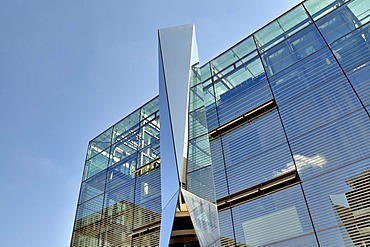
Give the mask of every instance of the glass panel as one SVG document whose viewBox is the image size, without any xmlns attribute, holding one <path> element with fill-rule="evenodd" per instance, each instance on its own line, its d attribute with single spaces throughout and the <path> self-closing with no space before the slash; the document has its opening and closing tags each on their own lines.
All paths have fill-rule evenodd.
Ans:
<svg viewBox="0 0 370 247">
<path fill-rule="evenodd" d="M 198 84 L 200 85 L 194 86 L 190 89 L 190 96 L 189 107 L 189 111 L 192 111 L 201 107 L 204 106 L 204 102 L 203 89 L 202 84 Z"/>
<path fill-rule="evenodd" d="M 362 102 L 365 106 L 370 106 L 370 62 L 369 62 L 365 64 L 364 65 L 354 69 L 348 73 L 348 77 L 354 87 Z"/>
<path fill-rule="evenodd" d="M 105 207 L 103 210 L 103 220 L 100 226 L 100 238 L 101 246 L 131 246 L 131 237 L 129 236 L 132 232 L 133 226 L 133 217 L 134 205 L 126 201 L 117 201 L 111 196 L 106 196 L 105 201 Z"/>
<path fill-rule="evenodd" d="M 215 197 L 214 178 L 213 174 L 213 170 L 211 166 L 207 166 L 209 167 L 204 167 L 201 169 L 191 172 L 187 174 L 187 190 L 192 193 L 198 196 L 211 202 L 215 202 L 216 201 Z"/>
<path fill-rule="evenodd" d="M 274 193 L 253 201 L 242 204 L 233 208 L 233 217 L 236 241 L 250 246 L 317 246 L 308 212 L 300 186 L 296 185 L 287 189 Z"/>
<path fill-rule="evenodd" d="M 78 203 L 80 204 L 86 201 L 103 193 L 104 193 L 105 186 L 106 174 L 105 172 L 102 172 L 97 174 L 97 175 L 90 178 L 81 184 L 81 189 Z"/>
<path fill-rule="evenodd" d="M 345 167 L 338 169 L 332 170 L 328 173 L 322 173 L 317 175 L 311 180 L 306 180 L 303 184 L 304 189 L 314 225 L 317 232 L 319 241 L 321 246 L 368 246 L 370 242 L 368 230 L 370 226 L 369 222 L 370 218 L 370 169 L 370 158 L 362 161 L 354 163 L 345 163 Z"/>
<path fill-rule="evenodd" d="M 224 160 L 223 155 L 223 151 L 221 143 L 221 138 L 217 138 L 210 141 L 212 163 L 214 175 L 215 188 L 216 198 L 220 198 L 229 194 L 228 189 L 226 177 Z"/>
<path fill-rule="evenodd" d="M 157 117 L 149 122 L 148 123 L 145 119 L 142 123 L 139 134 L 139 148 L 141 148 L 141 149 L 147 146 L 153 144 L 151 143 L 157 142 L 159 141 L 160 131 L 159 121 L 159 117 Z"/>
<path fill-rule="evenodd" d="M 278 106 L 281 106 L 292 99 L 309 91 L 320 85 L 336 80 L 342 77 L 342 73 L 339 67 L 331 53 L 328 49 L 323 49 L 302 60 L 295 64 L 276 76 L 272 77 L 270 81 Z"/>
<path fill-rule="evenodd" d="M 342 38 L 333 43 L 331 47 L 337 59 L 341 65 L 344 70 L 347 71 L 353 70 L 354 71 L 359 69 L 363 66 L 370 60 L 370 23 L 356 30 Z"/>
<path fill-rule="evenodd" d="M 100 224 L 101 216 L 101 212 L 103 205 L 103 195 L 101 195 L 86 201 L 86 202 L 79 205 L 78 204 L 77 211 L 75 225 L 74 230 L 87 227 L 94 232 L 90 235 L 98 235 L 98 227 L 96 227 Z"/>
<path fill-rule="evenodd" d="M 192 139 L 204 134 L 208 133 L 207 123 L 206 116 L 205 112 L 204 107 L 202 107 L 189 113 L 189 139 Z"/>
<path fill-rule="evenodd" d="M 140 120 L 141 120 L 145 119 L 159 110 L 159 97 L 157 97 L 147 103 L 143 106 L 141 107 L 140 116 Z"/>
<path fill-rule="evenodd" d="M 261 117 L 250 123 L 240 127 L 222 136 L 222 141 L 226 165 L 234 164 L 259 154 L 285 142 L 286 141 L 277 112 L 275 111 Z"/>
<path fill-rule="evenodd" d="M 281 106 L 280 111 L 283 122 L 288 136 L 290 140 L 335 120 L 345 116 L 350 113 L 363 107 L 362 106 L 347 81 L 343 76 L 338 78 L 332 83 L 328 83 L 315 88 L 303 95 L 290 100 L 290 102 Z"/>
<path fill-rule="evenodd" d="M 250 87 L 246 84 L 247 89 L 245 91 L 242 84 L 235 90 L 231 90 L 221 96 L 220 101 L 218 108 L 220 125 L 224 124 L 233 119 L 265 103 L 273 98 L 268 82 L 265 80 L 261 82 Z"/>
<path fill-rule="evenodd" d="M 201 246 L 220 246 L 219 239 L 220 239 L 220 235 L 218 219 L 217 207 L 216 205 L 197 196 L 185 190 L 182 190 L 182 194 L 184 197 L 191 219 L 197 236 Z"/>
<path fill-rule="evenodd" d="M 222 137 L 223 149 L 230 193 L 236 192 L 264 181 L 275 177 L 285 171 L 284 169 L 287 164 L 292 164 L 293 167 L 290 151 L 287 145 L 282 127 L 276 111 L 251 123 L 237 129 L 227 134 Z"/>
<path fill-rule="evenodd" d="M 227 74 L 219 73 L 214 85 L 215 85 L 216 96 L 218 101 L 220 100 L 224 101 L 236 94 L 254 85 L 263 80 L 265 76 L 261 61 L 258 56 L 256 52 L 255 52 L 242 61 L 239 62 L 241 63 L 238 68 Z"/>
<path fill-rule="evenodd" d="M 317 24 L 321 32 L 328 43 L 332 43 L 335 40 L 345 35 L 355 29 L 358 25 L 356 23 L 357 19 L 350 10 L 346 7 L 342 7 L 335 11 L 334 11 L 317 21 Z"/>
<path fill-rule="evenodd" d="M 211 79 L 210 80 L 203 82 L 204 101 L 206 107 L 211 104 L 213 104 L 215 101 L 213 85 L 213 83 Z"/>
<path fill-rule="evenodd" d="M 160 175 L 160 171 L 161 170 L 157 169 L 143 175 L 136 177 L 135 201 L 134 222 L 134 228 L 138 228 L 146 225 L 160 221 L 161 209 L 161 190 Z"/>
<path fill-rule="evenodd" d="M 305 6 L 310 15 L 312 16 L 314 20 L 316 20 L 341 6 L 342 4 L 349 1 L 350 0 L 307 0 L 303 2 Z"/>
<path fill-rule="evenodd" d="M 125 118 L 123 119 L 115 125 L 114 124 L 113 135 L 113 143 L 114 143 L 121 140 L 125 138 L 125 136 L 132 135 L 132 132 L 136 131 L 139 127 L 139 114 L 140 110 L 139 109 L 134 112 Z"/>
<path fill-rule="evenodd" d="M 316 29 L 314 25 L 310 25 L 297 33 L 289 37 L 286 37 L 284 41 L 276 45 L 267 51 L 262 53 L 262 57 L 264 62 L 267 74 L 271 76 L 286 68 L 304 58 L 308 56 L 318 50 L 325 45 L 325 44 L 320 35 Z"/>
<path fill-rule="evenodd" d="M 211 66 L 215 75 L 216 74 L 218 73 L 228 66 L 239 60 L 249 53 L 256 49 L 255 44 L 253 40 L 253 37 L 248 37 L 243 41 L 239 43 L 222 54 L 210 62 Z"/>
<path fill-rule="evenodd" d="M 204 65 L 200 68 L 201 78 L 203 81 L 207 79 L 211 76 L 210 65 L 210 63 L 208 63 Z"/>
<path fill-rule="evenodd" d="M 159 230 L 155 230 L 155 231 L 147 233 L 144 235 L 138 235 L 134 236 L 132 241 L 132 245 L 127 245 L 130 246 L 159 246 L 159 242 L 160 234 Z"/>
<path fill-rule="evenodd" d="M 87 154 L 87 158 L 85 159 L 88 159 L 101 152 L 105 149 L 111 145 L 112 134 L 112 130 L 113 128 L 111 127 L 92 140 L 90 142 L 88 148 Z"/>
<path fill-rule="evenodd" d="M 233 222 L 231 216 L 231 209 L 227 209 L 229 210 L 225 210 L 218 213 L 219 219 L 220 234 L 220 238 L 221 246 L 226 247 L 233 246 L 237 246 L 234 237 L 234 232 L 232 222 Z"/>
<path fill-rule="evenodd" d="M 367 0 L 355 0 L 349 3 L 348 2 L 348 7 L 356 18 L 354 18 L 354 20 L 356 23 L 358 25 L 367 23 L 370 19 L 370 2 Z"/>
<path fill-rule="evenodd" d="M 321 173 L 329 171 L 370 156 L 370 126 L 370 122 L 368 116 L 362 108 L 356 112 L 341 118 L 339 121 L 332 122 L 305 135 L 300 138 L 292 140 L 290 142 L 294 157 L 300 176 L 303 180 L 314 177 Z"/>
<path fill-rule="evenodd" d="M 309 0 L 304 2 L 304 4 L 310 14 L 315 21 L 322 17 L 325 18 L 324 15 L 332 17 L 336 15 L 331 15 L 333 10 L 339 12 L 346 13 L 342 20 L 348 21 L 348 25 L 350 21 L 357 27 L 369 21 L 370 17 L 370 5 L 369 1 L 365 0 L 356 0 L 352 1 L 346 0 Z M 331 22 L 341 21 L 340 20 L 336 20 L 333 18 Z M 340 14 L 336 17 L 340 18 Z"/>
<path fill-rule="evenodd" d="M 135 156 L 137 154 L 138 144 L 138 129 L 135 129 L 137 130 L 131 132 L 130 134 L 119 139 L 118 140 L 111 148 L 110 166 L 113 165 L 124 162 L 127 158 L 131 156 Z"/>
<path fill-rule="evenodd" d="M 128 191 L 124 195 L 117 197 L 127 200 L 133 202 L 133 197 L 129 197 L 133 195 L 134 184 L 136 161 L 136 155 L 132 155 L 124 159 L 120 162 L 108 168 L 107 180 L 106 185 L 106 191 L 111 191 L 115 190 L 119 187 Z M 124 198 L 121 196 L 125 196 Z"/>
<path fill-rule="evenodd" d="M 151 145 L 147 146 L 139 151 L 138 154 L 138 159 L 137 168 L 139 168 L 155 160 L 159 159 L 160 155 L 160 144 L 159 140 L 157 141 L 152 143 Z"/>
<path fill-rule="evenodd" d="M 90 159 L 86 161 L 84 169 L 83 180 L 85 180 L 100 172 L 104 170 L 108 167 L 108 165 L 110 154 L 110 148 L 108 148 L 96 155 Z"/>
<path fill-rule="evenodd" d="M 257 44 L 258 48 L 263 52 L 297 32 L 309 24 L 309 20 L 307 15 L 303 7 L 299 5 L 271 23 L 261 29 L 254 34 Z"/>
<path fill-rule="evenodd" d="M 99 242 L 99 230 L 101 222 L 101 217 L 102 219 L 101 213 L 103 202 L 103 195 L 100 195 L 78 206 L 77 209 L 76 217 L 72 239 L 72 246 L 77 247 L 81 247 L 88 246 L 97 247 Z"/>
<path fill-rule="evenodd" d="M 228 183 L 230 189 L 230 193 L 237 192 L 251 186 L 253 186 L 283 174 L 284 173 L 295 169 L 294 163 L 292 161 L 292 157 L 287 144 L 285 143 L 259 154 L 234 163 L 228 163 L 227 167 Z"/>
<path fill-rule="evenodd" d="M 211 165 L 210 150 L 208 135 L 204 135 L 197 138 L 190 141 L 189 140 L 188 157 L 188 164 L 187 171 L 190 172 L 196 170 L 197 170 L 203 167 L 209 166 Z"/>
</svg>

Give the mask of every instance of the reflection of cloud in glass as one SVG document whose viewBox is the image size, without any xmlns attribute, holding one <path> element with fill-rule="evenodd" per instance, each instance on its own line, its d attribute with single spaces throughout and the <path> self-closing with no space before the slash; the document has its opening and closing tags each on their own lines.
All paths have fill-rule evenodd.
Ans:
<svg viewBox="0 0 370 247">
<path fill-rule="evenodd" d="M 323 167 L 327 162 L 323 156 L 317 155 L 310 157 L 309 157 L 302 155 L 293 155 L 297 169 L 297 171 L 300 171 L 310 167 L 316 168 L 317 167 Z M 279 171 L 278 171 L 276 175 L 278 175 L 291 171 L 295 169 L 294 163 L 293 162 L 289 162 L 286 166 L 286 168 L 284 168 Z"/>
<path fill-rule="evenodd" d="M 348 208 L 350 207 L 348 203 L 347 199 L 344 193 L 343 194 L 335 195 L 329 195 L 330 198 L 332 203 L 334 204 L 332 205 L 336 205 Z"/>
</svg>

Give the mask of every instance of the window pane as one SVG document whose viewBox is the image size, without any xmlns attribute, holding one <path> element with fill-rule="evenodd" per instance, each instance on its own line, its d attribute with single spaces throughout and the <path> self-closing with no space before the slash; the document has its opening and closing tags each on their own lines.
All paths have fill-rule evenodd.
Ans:
<svg viewBox="0 0 370 247">
<path fill-rule="evenodd" d="M 301 178 L 303 180 L 317 176 L 317 175 L 369 157 L 370 155 L 370 121 L 362 107 L 356 112 L 341 118 L 340 121 L 335 121 L 297 139 L 291 140 L 290 143 L 295 161 Z"/>
<path fill-rule="evenodd" d="M 315 228 L 318 234 L 318 238 L 321 246 L 366 246 L 370 243 L 367 230 L 370 226 L 369 222 L 370 216 L 370 200 L 369 193 L 370 175 L 369 171 L 370 165 L 370 160 L 369 159 L 354 163 L 344 163 L 345 167 L 333 170 L 328 173 L 324 173 L 317 175 L 312 179 L 303 182 L 303 186 Z"/>
<path fill-rule="evenodd" d="M 243 243 L 249 246 L 316 246 L 316 242 L 311 223 L 309 217 L 300 186 L 296 185 L 287 189 L 268 195 L 256 200 L 245 203 L 241 205 L 237 206 L 232 209 L 236 239 L 237 243 Z"/>
<path fill-rule="evenodd" d="M 249 53 L 256 49 L 255 44 L 252 37 L 249 37 L 244 40 L 228 50 L 210 62 L 216 74 L 217 73 L 221 71 L 228 66 L 239 60 Z"/>
<path fill-rule="evenodd" d="M 100 153 L 98 154 L 86 161 L 85 165 L 84 170 L 83 180 L 85 180 L 104 170 L 108 167 L 108 165 L 110 154 L 110 148 L 107 148 Z"/>
<path fill-rule="evenodd" d="M 254 36 L 256 40 L 258 48 L 263 52 L 290 36 L 307 26 L 309 23 L 309 19 L 303 7 L 300 5 L 298 6 L 274 21 L 255 33 Z"/>
<path fill-rule="evenodd" d="M 139 116 L 140 110 L 137 110 L 125 118 L 123 119 L 115 125 L 114 124 L 113 135 L 113 143 L 123 140 L 127 136 L 132 135 L 132 132 L 137 130 L 139 127 Z"/>
<path fill-rule="evenodd" d="M 88 159 L 97 154 L 101 152 L 105 149 L 111 145 L 112 137 L 112 130 L 113 128 L 112 127 L 102 133 L 91 141 L 90 142 L 88 148 L 87 154 L 87 158 L 85 159 Z"/>
</svg>

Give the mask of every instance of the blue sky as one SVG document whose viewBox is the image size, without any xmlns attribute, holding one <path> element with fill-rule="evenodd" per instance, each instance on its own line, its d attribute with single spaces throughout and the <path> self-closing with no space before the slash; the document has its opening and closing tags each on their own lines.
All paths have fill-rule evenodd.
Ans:
<svg viewBox="0 0 370 247">
<path fill-rule="evenodd" d="M 2 247 L 62 247 L 69 246 L 86 149 L 88 141 L 141 105 L 158 94 L 157 83 L 157 29 L 187 23 L 195 23 L 201 64 L 206 62 L 301 1 L 295 0 L 273 1 L 269 0 L 201 1 L 159 0 L 155 1 L 99 0 L 0 0 L 0 118 L 0 186 L 2 193 L 0 204 L 0 237 Z"/>
</svg>

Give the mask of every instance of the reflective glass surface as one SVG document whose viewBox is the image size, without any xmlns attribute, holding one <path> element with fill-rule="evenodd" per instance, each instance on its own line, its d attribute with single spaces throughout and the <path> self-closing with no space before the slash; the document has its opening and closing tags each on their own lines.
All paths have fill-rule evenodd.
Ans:
<svg viewBox="0 0 370 247">
<path fill-rule="evenodd" d="M 158 98 L 155 98 L 101 134 L 90 142 L 80 193 L 77 212 L 71 246 L 81 247 L 90 246 L 136 246 L 158 246 L 159 240 L 159 226 L 161 206 L 160 162 L 159 155 L 159 125 Z M 156 225 L 153 231 L 141 233 L 145 240 L 136 233 L 144 225 Z M 107 148 L 101 150 L 102 146 Z"/>
<path fill-rule="evenodd" d="M 250 246 L 318 246 L 313 230 L 306 205 L 304 201 L 301 189 L 299 185 L 275 193 L 245 204 L 233 208 L 233 214 L 234 226 L 236 238 L 236 242 Z"/>
<path fill-rule="evenodd" d="M 71 244 L 75 247 L 92 246 L 168 246 L 179 196 L 180 182 L 176 165 L 186 161 L 186 178 L 181 185 L 185 190 L 183 195 L 200 244 L 208 246 L 370 246 L 370 190 L 370 120 L 370 0 L 306 0 L 292 9 L 205 64 L 191 67 L 193 57 L 183 49 L 185 60 L 178 61 L 175 42 L 186 42 L 189 49 L 194 48 L 193 27 L 187 31 L 191 38 L 183 36 L 171 37 L 172 41 L 164 44 L 168 49 L 160 52 L 160 98 L 155 98 L 89 142 Z M 167 88 L 165 79 L 178 82 L 186 77 L 186 83 L 179 83 L 183 90 L 174 84 Z M 179 118 L 179 111 L 169 112 L 177 107 L 189 112 Z M 180 102 L 177 97 L 189 88 L 189 94 Z M 265 102 L 272 102 L 273 107 L 261 111 Z M 186 76 L 180 78 L 181 68 L 186 68 Z M 189 101 L 189 107 L 180 108 L 184 101 Z M 251 112 L 253 117 L 241 122 L 247 115 Z M 162 108 L 160 126 L 158 108 Z M 171 119 L 182 123 L 171 123 Z M 173 132 L 173 126 L 180 127 Z M 188 132 L 184 138 L 184 128 Z"/>
<path fill-rule="evenodd" d="M 219 240 L 220 238 L 217 207 L 216 205 L 193 194 L 185 190 L 181 190 L 182 195 L 183 195 L 195 230 L 199 241 L 201 246 L 220 246 Z"/>
<path fill-rule="evenodd" d="M 112 132 L 113 128 L 109 128 L 109 129 L 105 131 L 91 141 L 90 142 L 88 148 L 87 154 L 87 158 L 85 159 L 88 159 L 103 151 L 105 149 L 111 145 L 112 139 Z"/>
<path fill-rule="evenodd" d="M 188 191 L 198 196 L 211 202 L 216 202 L 213 176 L 213 172 L 208 134 L 208 127 L 204 104 L 203 84 L 201 82 L 201 78 L 199 75 L 200 70 L 197 66 L 193 66 L 190 85 L 189 106 L 189 135 L 187 168 L 186 170 L 187 174 L 186 181 L 186 187 Z"/>
<path fill-rule="evenodd" d="M 357 200 L 365 206 L 367 190 L 359 185 L 347 185 L 359 177 L 366 179 L 370 155 L 368 142 L 370 138 L 369 117 L 370 101 L 369 45 L 369 1 L 356 0 L 350 1 L 324 1 L 308 0 L 293 9 L 253 34 L 259 54 L 254 58 L 253 52 L 243 58 L 231 58 L 232 48 L 215 59 L 219 59 L 219 70 L 213 70 L 213 80 L 204 78 L 203 87 L 205 98 L 205 108 L 209 132 L 241 116 L 245 112 L 273 98 L 276 102 L 277 109 L 264 114 L 256 119 L 236 127 L 210 140 L 213 175 L 217 201 L 239 200 L 229 207 L 223 206 L 219 212 L 221 241 L 222 246 L 238 245 L 263 246 L 356 246 L 367 244 L 368 239 L 367 209 L 355 211 L 348 201 Z M 257 186 L 264 186 L 272 181 L 277 184 L 279 179 L 294 171 L 298 172 L 298 181 L 284 188 L 264 194 L 244 196 Z M 250 76 L 249 71 L 242 71 L 239 65 L 261 60 L 264 67 L 260 67 L 261 81 L 241 89 Z M 346 192 L 353 197 L 345 199 Z"/>
<path fill-rule="evenodd" d="M 167 204 L 163 207 L 161 216 L 161 220 L 160 237 L 159 246 L 163 247 L 168 246 L 170 241 L 172 231 L 173 221 L 174 223 L 175 214 L 178 202 L 179 194 L 179 189 L 173 196 L 173 197 L 169 199 Z"/>
</svg>

